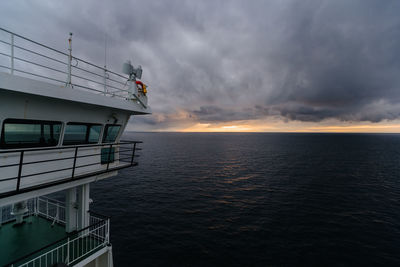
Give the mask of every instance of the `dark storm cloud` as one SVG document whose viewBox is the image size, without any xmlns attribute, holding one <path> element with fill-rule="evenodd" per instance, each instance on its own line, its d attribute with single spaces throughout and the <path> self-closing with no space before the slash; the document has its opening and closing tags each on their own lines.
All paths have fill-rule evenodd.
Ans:
<svg viewBox="0 0 400 267">
<path fill-rule="evenodd" d="M 250 108 L 240 110 L 226 109 L 221 108 L 217 106 L 201 106 L 199 110 L 195 110 L 191 112 L 200 122 L 226 122 L 240 120 L 245 120 L 254 119 L 255 115 L 253 109 L 248 109 Z"/>
<path fill-rule="evenodd" d="M 377 121 L 397 118 L 400 110 L 397 104 L 400 95 L 399 80 L 400 63 L 399 59 L 400 31 L 400 21 L 395 14 L 399 7 L 399 2 L 387 2 L 369 1 L 355 2 L 327 1 L 317 6 L 296 4 L 289 13 L 294 15 L 288 21 L 287 36 L 281 44 L 281 51 L 274 56 L 274 63 L 286 70 L 280 88 L 273 91 L 265 104 L 274 106 L 282 115 L 291 119 L 311 121 L 319 121 L 326 118 L 337 118 L 343 120 L 358 120 Z"/>
<path fill-rule="evenodd" d="M 63 4 L 53 1 L 4 1 L 0 3 L 1 25 L 57 47 L 64 47 L 68 31 L 74 31 L 74 53 L 100 64 L 104 63 L 104 39 L 107 35 L 107 65 L 117 70 L 127 58 L 144 67 L 144 80 L 149 83 L 149 100 L 155 113 L 153 118 L 136 119 L 143 125 L 152 128 L 196 122 L 221 122 L 279 117 L 285 120 L 316 121 L 333 118 L 344 121 L 376 121 L 398 119 L 400 114 L 400 52 L 400 1 L 345 0 L 331 1 L 174 1 L 127 1 L 70 1 Z"/>
</svg>

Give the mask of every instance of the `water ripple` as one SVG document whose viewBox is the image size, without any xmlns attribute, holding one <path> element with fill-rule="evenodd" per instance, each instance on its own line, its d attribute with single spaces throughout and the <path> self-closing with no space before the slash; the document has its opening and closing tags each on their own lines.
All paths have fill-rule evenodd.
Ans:
<svg viewBox="0 0 400 267">
<path fill-rule="evenodd" d="M 168 133 L 134 133 L 125 138 L 144 140 L 139 167 L 121 171 L 118 177 L 98 182 L 92 186 L 93 209 L 111 216 L 111 240 L 113 244 L 114 261 L 116 266 L 240 266 L 337 265 L 341 266 L 364 265 L 400 265 L 400 135 L 330 135 L 308 134 L 198 134 Z"/>
</svg>

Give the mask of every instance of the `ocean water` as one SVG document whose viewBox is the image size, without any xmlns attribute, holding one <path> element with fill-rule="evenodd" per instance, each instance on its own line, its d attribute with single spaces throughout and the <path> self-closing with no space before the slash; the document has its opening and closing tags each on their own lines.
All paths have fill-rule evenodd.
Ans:
<svg viewBox="0 0 400 267">
<path fill-rule="evenodd" d="M 94 201 L 91 208 L 95 211 L 111 216 L 111 237 L 115 266 L 284 266 L 305 265 L 309 266 L 400 265 L 400 135 L 378 134 L 291 134 L 191 133 L 128 133 L 124 139 L 144 141 L 138 167 L 122 170 L 118 177 L 93 184 L 91 194 Z"/>
</svg>

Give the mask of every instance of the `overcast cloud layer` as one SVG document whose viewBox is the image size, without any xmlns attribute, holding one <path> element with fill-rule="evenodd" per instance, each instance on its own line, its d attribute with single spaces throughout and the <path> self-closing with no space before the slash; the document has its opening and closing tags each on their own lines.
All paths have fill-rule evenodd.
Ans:
<svg viewBox="0 0 400 267">
<path fill-rule="evenodd" d="M 0 5 L 0 26 L 61 49 L 65 48 L 68 32 L 74 32 L 74 52 L 99 64 L 104 62 L 104 36 L 107 35 L 107 65 L 119 71 L 123 62 L 127 59 L 144 67 L 143 80 L 150 85 L 149 101 L 155 115 L 133 119 L 139 126 L 136 130 L 167 129 L 172 127 L 187 126 L 197 122 L 210 123 L 277 118 L 287 121 L 293 120 L 318 122 L 328 119 L 375 122 L 398 119 L 400 114 L 400 1 L 339 0 L 331 1 L 284 0 L 270 1 L 108 1 L 15 1 L 1 0 Z"/>
</svg>

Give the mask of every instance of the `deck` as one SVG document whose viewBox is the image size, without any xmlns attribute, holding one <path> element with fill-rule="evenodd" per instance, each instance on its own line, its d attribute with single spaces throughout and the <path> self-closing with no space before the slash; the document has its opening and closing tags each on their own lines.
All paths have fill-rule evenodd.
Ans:
<svg viewBox="0 0 400 267">
<path fill-rule="evenodd" d="M 1 250 L 0 255 L 0 266 L 3 266 L 8 263 L 18 259 L 35 251 L 40 248 L 68 236 L 63 225 L 56 223 L 53 224 L 50 220 L 37 216 L 32 215 L 24 219 L 25 223 L 19 226 L 14 226 L 15 222 L 14 221 L 6 223 L 0 227 L 0 246 Z"/>
<path fill-rule="evenodd" d="M 0 226 L 0 266 L 51 266 L 54 264 L 62 262 L 71 265 L 71 266 L 92 255 L 109 244 L 109 219 L 98 214 L 89 213 L 90 225 L 78 231 L 67 233 L 65 230 L 65 207 L 59 201 L 41 197 L 27 201 L 29 210 L 22 225 L 15 226 L 15 220 L 11 217 Z M 10 207 L 0 207 L 3 216 L 9 216 Z"/>
</svg>

